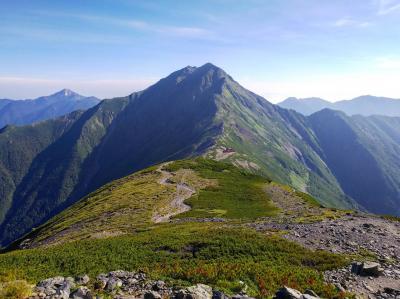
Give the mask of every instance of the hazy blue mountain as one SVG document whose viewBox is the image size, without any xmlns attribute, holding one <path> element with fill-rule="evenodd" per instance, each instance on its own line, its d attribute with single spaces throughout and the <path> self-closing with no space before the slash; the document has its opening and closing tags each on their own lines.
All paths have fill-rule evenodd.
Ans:
<svg viewBox="0 0 400 299">
<path fill-rule="evenodd" d="M 12 102 L 12 100 L 4 99 L 0 99 L 0 109 L 1 109 L 5 106 Z"/>
<path fill-rule="evenodd" d="M 331 153 L 340 150 L 336 145 L 329 145 L 329 124 L 335 127 L 335 121 L 325 124 L 318 115 L 308 118 L 294 111 L 281 108 L 242 87 L 222 70 L 210 63 L 200 67 L 187 67 L 171 74 L 147 89 L 127 96 L 103 101 L 85 112 L 76 112 L 58 119 L 22 127 L 8 126 L 0 131 L 0 218 L 0 243 L 6 244 L 27 232 L 97 188 L 112 180 L 161 162 L 202 155 L 229 162 L 312 194 L 325 205 L 348 208 L 363 207 L 371 211 L 394 213 L 388 196 L 391 191 L 388 181 L 396 188 L 400 185 L 391 175 L 397 175 L 396 164 L 390 165 L 397 149 L 389 147 L 400 137 L 398 123 L 384 118 L 354 118 L 342 117 L 349 125 L 349 131 L 360 136 L 360 142 L 354 145 L 354 140 L 338 139 L 344 147 L 360 147 L 360 151 L 386 154 L 392 158 L 381 162 L 377 153 L 364 163 L 374 161 L 379 165 L 370 171 L 385 168 L 385 180 L 376 181 L 384 195 L 380 198 L 382 209 L 376 209 L 377 203 L 361 199 L 362 192 L 349 190 L 343 182 L 342 169 L 336 169 L 331 163 L 342 163 L 343 170 L 352 165 Z M 380 122 L 380 130 L 373 131 L 381 136 L 375 139 L 362 133 L 362 126 L 376 126 Z M 399 197 L 392 197 L 392 201 L 399 203 Z M 388 146 L 380 147 L 381 142 L 387 142 Z M 338 113 L 326 110 L 327 115 Z M 357 165 L 365 162 L 361 159 Z"/>
<path fill-rule="evenodd" d="M 348 115 L 357 115 L 357 114 L 365 116 L 377 115 L 392 116 L 400 116 L 400 99 L 396 99 L 381 97 L 377 97 L 368 95 L 358 97 L 351 100 L 344 100 L 333 103 L 317 98 L 304 98 L 306 99 L 289 98 L 278 104 L 280 106 L 287 109 L 292 109 L 304 115 L 309 115 L 326 108 L 343 111 Z"/>
<path fill-rule="evenodd" d="M 367 95 L 355 98 L 351 100 L 345 101 L 341 101 L 334 103 L 334 108 L 342 111 L 349 115 L 354 115 L 358 114 L 366 116 L 375 115 L 396 116 L 396 117 L 400 116 L 400 99 L 396 99 L 381 97 L 376 97 Z"/>
<path fill-rule="evenodd" d="M 76 110 L 85 110 L 99 103 L 100 100 L 94 97 L 84 97 L 68 89 L 64 89 L 52 95 L 42 97 L 32 100 L 0 100 L 0 128 L 6 125 L 20 125 L 29 124 L 40 121 L 55 118 L 69 113 Z"/>
<path fill-rule="evenodd" d="M 326 108 L 333 108 L 333 104 L 331 102 L 324 100 L 320 98 L 307 98 L 301 99 L 293 97 L 291 97 L 277 104 L 280 106 L 286 109 L 292 109 L 304 115 L 309 115 L 316 112 Z"/>
</svg>

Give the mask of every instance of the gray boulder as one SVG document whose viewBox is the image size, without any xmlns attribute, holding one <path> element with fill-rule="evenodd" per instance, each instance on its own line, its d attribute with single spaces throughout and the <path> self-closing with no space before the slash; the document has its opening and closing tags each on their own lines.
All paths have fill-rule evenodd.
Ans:
<svg viewBox="0 0 400 299">
<path fill-rule="evenodd" d="M 73 278 L 69 277 L 65 278 L 61 276 L 56 276 L 58 277 L 49 278 L 38 283 L 36 287 L 35 286 L 35 291 L 38 293 L 44 294 L 48 297 L 53 298 L 51 297 L 62 299 L 68 299 L 70 295 L 71 289 L 75 287 Z"/>
<path fill-rule="evenodd" d="M 71 291 L 71 285 L 68 281 L 64 281 L 64 282 L 61 286 L 57 288 L 56 292 L 58 299 L 68 299 L 70 295 Z"/>
<path fill-rule="evenodd" d="M 90 280 L 89 276 L 85 274 L 86 275 L 83 275 L 76 277 L 75 282 L 80 285 L 86 285 Z"/>
<path fill-rule="evenodd" d="M 56 276 L 58 277 L 49 278 L 39 282 L 37 285 L 39 287 L 47 288 L 51 287 L 52 288 L 55 286 L 61 286 L 63 283 L 65 279 L 65 278 L 61 276 Z"/>
<path fill-rule="evenodd" d="M 197 285 L 189 287 L 185 289 L 180 290 L 174 295 L 175 299 L 212 299 L 213 294 L 212 289 L 211 287 L 203 284 L 197 284 Z"/>
<path fill-rule="evenodd" d="M 302 297 L 302 293 L 294 289 L 293 289 L 286 286 L 283 287 L 277 291 L 274 298 L 279 299 L 301 299 Z"/>
<path fill-rule="evenodd" d="M 383 273 L 383 269 L 381 267 L 379 263 L 373 262 L 364 262 L 362 266 L 362 269 L 360 274 L 364 276 L 373 276 L 377 277 L 381 275 Z"/>
<path fill-rule="evenodd" d="M 304 293 L 303 295 L 310 295 L 314 297 L 318 297 L 317 298 L 319 297 L 313 290 L 307 289 Z"/>
<path fill-rule="evenodd" d="M 90 290 L 86 287 L 80 286 L 82 287 L 80 287 L 72 293 L 71 292 L 70 298 L 75 299 L 93 299 L 93 295 L 92 295 Z"/>
<path fill-rule="evenodd" d="M 118 278 L 111 277 L 107 282 L 105 288 L 106 291 L 111 292 L 116 291 L 116 289 L 121 287 L 122 285 L 122 281 Z"/>
<path fill-rule="evenodd" d="M 381 275 L 382 275 L 383 271 L 379 263 L 373 262 L 366 262 L 362 263 L 358 262 L 353 262 L 352 264 L 351 271 L 352 273 L 363 276 L 373 276 L 377 277 Z"/>
</svg>

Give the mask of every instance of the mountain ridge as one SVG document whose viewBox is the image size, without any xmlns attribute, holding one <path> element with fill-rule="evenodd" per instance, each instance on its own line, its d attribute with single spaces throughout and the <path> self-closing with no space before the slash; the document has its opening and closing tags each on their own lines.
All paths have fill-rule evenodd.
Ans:
<svg viewBox="0 0 400 299">
<path fill-rule="evenodd" d="M 0 229 L 1 243 L 6 244 L 16 239 L 104 184 L 150 166 L 167 161 L 193 157 L 201 155 L 234 164 L 255 173 L 312 194 L 326 206 L 346 208 L 370 208 L 374 205 L 362 207 L 361 200 L 352 198 L 344 192 L 340 179 L 327 165 L 326 149 L 315 131 L 321 124 L 297 113 L 272 104 L 263 98 L 243 88 L 221 69 L 211 64 L 200 67 L 186 67 L 171 74 L 143 91 L 134 93 L 129 96 L 106 100 L 84 112 L 79 112 L 33 126 L 7 128 L 0 133 L 0 167 L 5 179 L 2 185 L 3 201 L 0 205 L 4 213 Z M 385 150 L 393 156 L 390 146 L 396 146 L 397 123 L 384 120 L 382 126 L 386 125 L 384 140 L 391 140 Z M 371 158 L 387 170 L 382 177 L 386 180 L 397 173 L 392 167 L 378 161 L 376 153 Z M 364 136 L 358 127 L 357 133 L 367 140 L 360 145 L 373 144 L 371 151 L 376 151 L 374 141 Z M 32 143 L 38 146 L 33 149 L 23 147 Z M 32 129 L 36 135 L 25 133 Z M 400 182 L 393 181 L 394 186 L 398 186 Z"/>
<path fill-rule="evenodd" d="M 400 117 L 400 99 L 396 99 L 384 97 L 380 97 L 368 95 L 364 95 L 348 100 L 343 100 L 335 102 L 331 102 L 318 98 L 305 98 L 301 99 L 293 97 L 287 99 L 277 104 L 280 106 L 287 109 L 292 109 L 307 116 L 326 108 L 343 111 L 350 116 L 359 114 L 364 116 L 381 115 L 395 117 Z"/>
</svg>

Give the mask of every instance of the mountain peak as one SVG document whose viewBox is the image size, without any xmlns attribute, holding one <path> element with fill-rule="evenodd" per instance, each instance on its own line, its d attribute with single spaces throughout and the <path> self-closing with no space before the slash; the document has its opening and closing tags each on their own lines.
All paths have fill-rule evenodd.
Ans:
<svg viewBox="0 0 400 299">
<path fill-rule="evenodd" d="M 71 97 L 74 96 L 78 96 L 80 95 L 75 92 L 69 89 L 63 89 L 51 95 L 52 96 Z"/>
<path fill-rule="evenodd" d="M 180 74 L 188 74 L 196 72 L 203 73 L 214 72 L 218 72 L 225 75 L 226 76 L 228 76 L 226 72 L 224 70 L 217 66 L 211 63 L 206 63 L 200 67 L 190 66 L 189 65 L 171 74 L 179 73 Z"/>
<path fill-rule="evenodd" d="M 223 69 L 211 63 L 206 63 L 198 68 L 198 70 L 201 70 L 205 72 L 216 72 L 220 74 L 220 76 L 229 76 Z"/>
<path fill-rule="evenodd" d="M 198 68 L 211 69 L 216 70 L 220 70 L 222 69 L 217 66 L 213 64 L 208 62 L 209 63 L 206 63 L 200 67 Z"/>
</svg>

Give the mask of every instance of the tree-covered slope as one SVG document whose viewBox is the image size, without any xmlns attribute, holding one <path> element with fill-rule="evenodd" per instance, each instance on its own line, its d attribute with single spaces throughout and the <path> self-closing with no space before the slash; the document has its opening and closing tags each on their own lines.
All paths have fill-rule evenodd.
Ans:
<svg viewBox="0 0 400 299">
<path fill-rule="evenodd" d="M 0 128 L 6 125 L 23 125 L 54 118 L 64 115 L 77 110 L 85 110 L 92 107 L 100 102 L 100 100 L 94 97 L 84 97 L 70 90 L 65 89 L 51 95 L 42 97 L 32 100 L 0 100 Z"/>
</svg>

